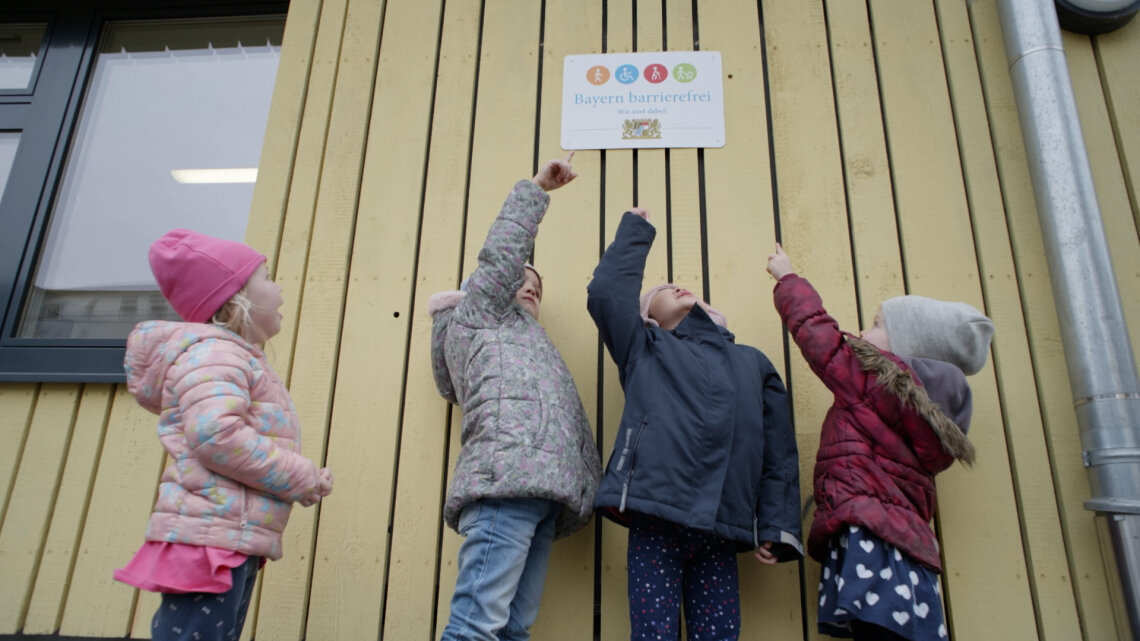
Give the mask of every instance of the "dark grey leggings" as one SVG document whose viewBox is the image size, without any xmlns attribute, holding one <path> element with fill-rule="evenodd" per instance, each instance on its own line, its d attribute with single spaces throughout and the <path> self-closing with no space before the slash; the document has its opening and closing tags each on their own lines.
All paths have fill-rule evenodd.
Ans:
<svg viewBox="0 0 1140 641">
<path fill-rule="evenodd" d="M 226 593 L 214 593 L 163 594 L 161 603 L 152 620 L 152 641 L 223 641 L 236 640 L 240 638 L 262 557 L 251 556 L 241 566 L 232 569 L 233 587 Z"/>
</svg>

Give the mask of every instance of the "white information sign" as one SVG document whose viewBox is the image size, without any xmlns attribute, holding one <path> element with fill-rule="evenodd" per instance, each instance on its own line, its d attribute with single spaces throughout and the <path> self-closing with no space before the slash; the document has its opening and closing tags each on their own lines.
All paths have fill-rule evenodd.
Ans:
<svg viewBox="0 0 1140 641">
<path fill-rule="evenodd" d="M 567 55 L 564 62 L 561 144 L 563 149 L 667 148 L 723 147 L 725 143 L 722 64 L 719 52 L 654 52 L 646 53 Z"/>
</svg>

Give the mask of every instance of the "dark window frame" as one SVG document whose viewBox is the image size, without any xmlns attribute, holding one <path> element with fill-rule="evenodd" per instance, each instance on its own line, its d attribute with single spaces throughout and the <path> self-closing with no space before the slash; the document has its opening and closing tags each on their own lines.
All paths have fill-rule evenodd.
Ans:
<svg viewBox="0 0 1140 641">
<path fill-rule="evenodd" d="M 106 21 L 287 14 L 288 0 L 243 0 L 231 3 L 214 0 L 170 0 L 162 3 L 140 0 L 9 0 L 0 11 L 0 22 L 47 22 L 32 85 L 28 90 L 0 93 L 0 131 L 20 132 L 20 140 L 6 190 L 0 200 L 0 381 L 43 382 L 122 382 L 125 340 L 77 340 L 16 338 L 16 331 L 48 225 L 48 218 L 59 187 L 71 140 L 76 129 L 83 97 L 87 89 L 100 36 Z"/>
</svg>

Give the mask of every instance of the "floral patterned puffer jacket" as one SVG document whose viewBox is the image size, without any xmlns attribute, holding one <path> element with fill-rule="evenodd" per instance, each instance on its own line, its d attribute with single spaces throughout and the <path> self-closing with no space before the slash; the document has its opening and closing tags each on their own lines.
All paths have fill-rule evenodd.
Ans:
<svg viewBox="0 0 1140 641">
<path fill-rule="evenodd" d="M 448 526 L 457 528 L 459 515 L 465 505 L 481 498 L 527 497 L 551 499 L 564 505 L 556 525 L 556 537 L 566 536 L 589 522 L 600 475 L 600 459 L 582 402 L 567 366 L 540 324 L 515 301 L 515 293 L 524 281 L 524 266 L 550 197 L 528 179 L 517 183 L 491 228 L 478 258 L 478 265 L 463 290 L 434 294 L 428 306 L 433 319 L 432 360 L 436 384 L 441 396 L 463 408 L 462 445 L 443 513 Z"/>
<path fill-rule="evenodd" d="M 278 560 L 282 555 L 281 534 L 287 524 L 292 503 L 310 495 L 319 482 L 317 465 L 300 453 L 301 434 L 298 418 L 286 387 L 269 366 L 262 351 L 228 330 L 205 324 L 149 321 L 138 324 L 128 338 L 125 366 L 128 389 L 145 409 L 159 415 L 158 436 L 171 460 L 162 477 L 158 498 L 147 527 L 146 539 L 221 548 Z"/>
</svg>

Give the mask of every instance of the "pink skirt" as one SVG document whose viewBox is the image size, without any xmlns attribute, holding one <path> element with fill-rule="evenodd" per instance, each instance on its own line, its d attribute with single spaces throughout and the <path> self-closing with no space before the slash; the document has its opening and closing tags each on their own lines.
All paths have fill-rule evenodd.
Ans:
<svg viewBox="0 0 1140 641">
<path fill-rule="evenodd" d="M 245 554 L 219 548 L 167 542 L 146 541 L 135 554 L 125 567 L 114 572 L 114 579 L 147 591 L 165 593 L 224 593 L 232 588 L 232 568 L 242 565 L 248 558 Z"/>
</svg>

